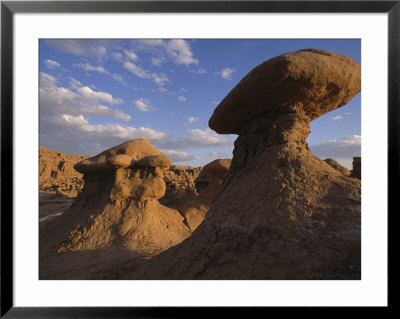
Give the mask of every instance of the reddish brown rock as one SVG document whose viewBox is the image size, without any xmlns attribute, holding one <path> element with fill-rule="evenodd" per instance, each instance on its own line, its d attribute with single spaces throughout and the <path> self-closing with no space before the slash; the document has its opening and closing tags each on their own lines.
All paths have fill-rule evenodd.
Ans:
<svg viewBox="0 0 400 319">
<path fill-rule="evenodd" d="M 229 134 L 240 134 L 248 122 L 258 117 L 262 117 L 264 129 L 268 127 L 273 119 L 286 108 L 294 104 L 300 105 L 305 114 L 312 120 L 330 111 L 347 104 L 361 89 L 361 69 L 359 64 L 347 56 L 319 49 L 306 49 L 287 53 L 271 59 L 256 67 L 239 82 L 217 107 L 209 121 L 209 126 L 218 133 Z"/>
<path fill-rule="evenodd" d="M 360 68 L 358 64 L 345 56 L 320 50 L 305 50 L 271 59 L 249 73 L 217 108 L 210 121 L 210 127 L 221 133 L 239 133 L 235 146 L 231 166 L 204 220 L 189 238 L 132 270 L 123 277 L 127 279 L 247 279 L 361 279 L 361 196 L 359 180 L 345 176 L 311 153 L 306 142 L 310 130 L 309 121 L 348 102 L 360 89 Z"/>
</svg>

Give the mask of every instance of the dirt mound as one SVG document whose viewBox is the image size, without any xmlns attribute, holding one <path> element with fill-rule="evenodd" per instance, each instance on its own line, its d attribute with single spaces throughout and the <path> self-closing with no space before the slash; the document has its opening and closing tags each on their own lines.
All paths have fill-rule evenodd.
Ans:
<svg viewBox="0 0 400 319">
<path fill-rule="evenodd" d="M 70 155 L 66 155 L 60 152 L 56 152 L 48 149 L 40 145 L 39 150 L 39 189 L 43 191 L 56 191 L 57 189 L 68 196 L 76 195 L 83 187 L 83 183 L 82 174 L 76 171 L 73 167 L 76 163 L 88 158 L 88 156 Z"/>
<path fill-rule="evenodd" d="M 129 279 L 361 279 L 361 273 L 361 204 L 360 180 L 344 176 L 340 172 L 312 154 L 308 147 L 306 140 L 310 132 L 309 121 L 348 102 L 360 89 L 360 66 L 354 61 L 342 55 L 320 50 L 302 50 L 269 60 L 249 73 L 216 109 L 209 123 L 217 132 L 230 133 L 238 132 L 231 166 L 205 219 L 188 239 L 133 269 L 123 277 Z"/>
<path fill-rule="evenodd" d="M 57 264 L 54 260 L 54 254 L 58 254 L 94 250 L 105 250 L 112 246 L 121 247 L 143 257 L 148 257 L 179 243 L 190 235 L 190 231 L 184 223 L 184 218 L 179 212 L 160 204 L 157 200 L 164 196 L 165 191 L 164 172 L 171 160 L 156 150 L 147 140 L 141 139 L 127 142 L 117 146 L 76 164 L 75 168 L 84 174 L 83 178 L 85 182 L 83 190 L 75 200 L 70 208 L 61 215 L 40 228 L 41 274 L 47 278 L 46 270 L 55 274 L 54 268 Z M 131 159 L 131 163 L 125 168 L 126 158 L 122 160 L 115 160 L 115 156 L 128 155 Z M 54 263 L 53 270 L 49 270 L 46 261 L 51 259 Z"/>
</svg>

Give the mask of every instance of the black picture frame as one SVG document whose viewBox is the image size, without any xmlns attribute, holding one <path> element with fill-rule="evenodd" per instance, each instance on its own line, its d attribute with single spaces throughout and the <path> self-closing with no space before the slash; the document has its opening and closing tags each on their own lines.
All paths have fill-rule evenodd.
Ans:
<svg viewBox="0 0 400 319">
<path fill-rule="evenodd" d="M 190 307 L 118 307 L 114 308 L 104 307 L 14 307 L 13 298 L 13 157 L 13 14 L 18 13 L 112 13 L 126 12 L 199 13 L 245 12 L 250 13 L 262 12 L 275 13 L 388 13 L 388 19 L 388 127 L 388 172 L 381 172 L 388 175 L 388 234 L 393 234 L 390 230 L 392 226 L 390 213 L 398 213 L 397 191 L 399 184 L 399 158 L 400 128 L 399 124 L 400 76 L 400 0 L 395 1 L 1 1 L 1 282 L 1 317 L 10 318 L 171 318 L 183 317 L 188 318 L 210 315 L 217 316 L 227 316 L 227 309 L 223 307 L 214 308 L 204 307 L 194 309 Z M 263 307 L 241 307 L 234 310 L 235 315 L 247 317 L 255 310 L 264 313 L 271 310 Z M 289 309 L 300 316 L 306 307 L 298 308 L 292 307 Z M 389 294 L 388 307 L 382 307 L 389 310 L 392 302 Z"/>
</svg>

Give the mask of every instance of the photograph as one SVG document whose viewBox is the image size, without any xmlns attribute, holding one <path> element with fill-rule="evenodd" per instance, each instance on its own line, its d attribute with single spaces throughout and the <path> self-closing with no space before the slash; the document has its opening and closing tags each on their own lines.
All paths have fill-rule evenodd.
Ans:
<svg viewBox="0 0 400 319">
<path fill-rule="evenodd" d="M 39 39 L 39 217 L 39 280 L 361 280 L 361 39 L 98 39 L 53 39 Z"/>
</svg>

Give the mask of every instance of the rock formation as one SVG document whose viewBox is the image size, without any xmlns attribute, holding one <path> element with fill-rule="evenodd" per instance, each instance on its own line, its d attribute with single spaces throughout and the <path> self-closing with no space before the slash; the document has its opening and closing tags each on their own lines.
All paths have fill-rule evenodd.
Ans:
<svg viewBox="0 0 400 319">
<path fill-rule="evenodd" d="M 316 49 L 309 49 L 288 53 L 269 60 L 255 68 L 229 93 L 217 107 L 209 121 L 209 126 L 218 133 L 234 133 L 239 135 L 236 141 L 230 170 L 204 220 L 188 239 L 134 268 L 124 278 L 133 279 L 361 279 L 360 181 L 343 175 L 325 162 L 314 156 L 308 147 L 306 140 L 310 130 L 308 122 L 326 113 L 344 105 L 361 90 L 360 64 L 343 55 Z"/>
<path fill-rule="evenodd" d="M 51 255 L 55 253 L 75 252 L 106 248 L 112 246 L 118 246 L 148 257 L 180 242 L 191 234 L 184 222 L 184 218 L 179 212 L 162 205 L 158 201 L 165 193 L 164 171 L 169 169 L 172 163 L 171 159 L 160 152 L 145 139 L 135 139 L 119 145 L 105 151 L 96 156 L 84 160 L 76 164 L 74 168 L 83 175 L 85 183 L 84 188 L 67 211 L 63 214 L 50 222 L 41 229 L 40 245 L 43 258 L 47 255 Z"/>
<path fill-rule="evenodd" d="M 356 178 L 361 179 L 361 157 L 353 157 L 353 161 L 352 164 L 353 168 L 351 174 L 351 176 Z"/>
<path fill-rule="evenodd" d="M 189 202 L 182 203 L 177 209 L 185 218 L 185 222 L 192 231 L 197 228 L 204 219 L 208 211 L 212 204 L 213 200 L 218 192 L 222 183 L 228 172 L 231 163 L 231 159 L 217 159 L 203 167 L 199 175 L 195 181 L 196 186 L 196 190 L 198 194 L 195 199 Z"/>
<path fill-rule="evenodd" d="M 171 208 L 176 208 L 190 201 L 194 200 L 197 196 L 196 185 L 195 181 L 199 174 L 202 168 L 200 167 L 196 167 L 176 165 L 172 165 L 169 170 L 164 172 L 164 180 L 166 184 L 166 191 L 164 197 L 160 198 L 160 203 Z"/>
<path fill-rule="evenodd" d="M 347 168 L 343 166 L 337 161 L 333 159 L 329 158 L 328 158 L 324 160 L 325 162 L 345 176 L 350 176 L 351 172 Z"/>
<path fill-rule="evenodd" d="M 58 190 L 59 195 L 69 197 L 74 196 L 75 198 L 77 194 L 83 187 L 83 183 L 82 174 L 76 171 L 73 167 L 76 163 L 88 158 L 88 156 L 70 155 L 66 155 L 60 152 L 54 152 L 40 145 L 39 152 L 39 189 L 45 191 L 54 191 Z"/>
</svg>

